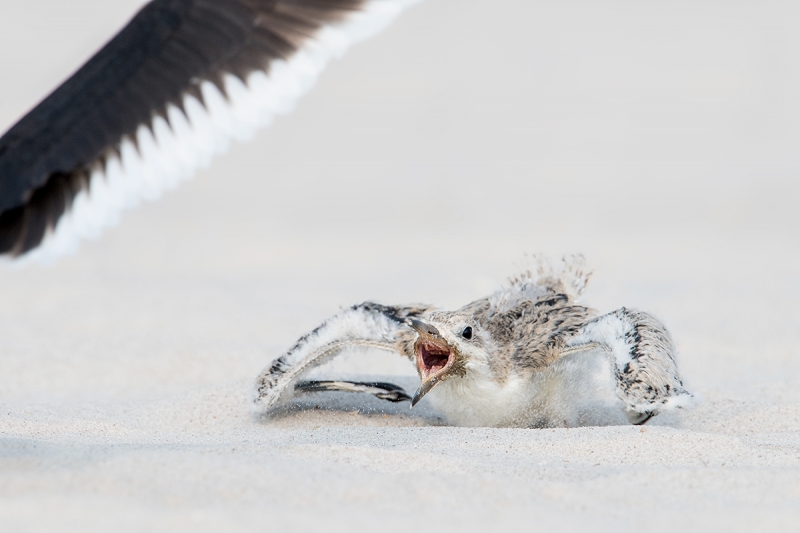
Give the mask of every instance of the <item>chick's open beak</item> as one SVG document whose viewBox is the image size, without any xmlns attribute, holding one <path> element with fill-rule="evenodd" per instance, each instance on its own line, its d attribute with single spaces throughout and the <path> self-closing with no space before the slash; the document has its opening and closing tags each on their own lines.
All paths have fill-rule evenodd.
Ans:
<svg viewBox="0 0 800 533">
<path fill-rule="evenodd" d="M 422 382 L 411 402 L 411 408 L 415 405 L 437 384 L 442 381 L 442 378 L 452 366 L 455 359 L 455 352 L 435 327 L 415 319 L 411 319 L 409 323 L 412 328 L 416 330 L 419 336 L 414 345 L 418 370 Z"/>
</svg>

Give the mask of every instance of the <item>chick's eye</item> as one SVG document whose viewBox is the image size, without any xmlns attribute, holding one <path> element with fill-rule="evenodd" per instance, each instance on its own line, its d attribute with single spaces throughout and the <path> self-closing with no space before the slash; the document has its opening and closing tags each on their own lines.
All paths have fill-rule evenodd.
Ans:
<svg viewBox="0 0 800 533">
<path fill-rule="evenodd" d="M 473 336 L 473 330 L 471 326 L 467 326 L 462 332 L 461 336 L 465 339 L 470 340 Z"/>
</svg>

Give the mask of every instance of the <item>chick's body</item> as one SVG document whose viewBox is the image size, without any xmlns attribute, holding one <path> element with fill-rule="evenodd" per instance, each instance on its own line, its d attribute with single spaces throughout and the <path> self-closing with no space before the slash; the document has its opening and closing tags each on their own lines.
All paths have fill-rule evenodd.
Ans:
<svg viewBox="0 0 800 533">
<path fill-rule="evenodd" d="M 684 389 L 675 365 L 673 344 L 664 326 L 648 314 L 623 308 L 603 316 L 577 301 L 589 278 L 580 256 L 555 268 L 545 261 L 512 280 L 508 287 L 454 311 L 440 311 L 427 306 L 389 307 L 369 303 L 351 308 L 323 324 L 264 372 L 258 381 L 256 403 L 268 408 L 288 397 L 301 372 L 346 347 L 364 345 L 396 351 L 415 361 L 422 383 L 411 405 L 427 396 L 452 424 L 467 426 L 543 427 L 642 423 L 664 409 L 688 405 L 692 396 Z"/>
</svg>

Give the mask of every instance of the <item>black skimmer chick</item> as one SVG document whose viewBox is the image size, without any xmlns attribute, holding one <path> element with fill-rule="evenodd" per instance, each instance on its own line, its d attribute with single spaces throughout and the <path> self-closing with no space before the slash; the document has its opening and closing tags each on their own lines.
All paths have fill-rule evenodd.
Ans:
<svg viewBox="0 0 800 533">
<path fill-rule="evenodd" d="M 256 380 L 254 404 L 258 411 L 267 412 L 290 399 L 298 391 L 334 390 L 371 393 L 390 401 L 410 400 L 412 406 L 427 396 L 452 424 L 468 426 L 557 427 L 632 423 L 641 424 L 662 411 L 691 405 L 693 397 L 684 387 L 675 364 L 673 341 L 662 323 L 648 313 L 624 308 L 602 315 L 578 302 L 590 275 L 579 255 L 555 265 L 540 258 L 537 266 L 512 279 L 507 287 L 490 296 L 475 301 L 455 311 L 442 311 L 426 305 L 388 306 L 367 302 L 344 310 L 298 340 L 289 351 L 272 362 Z M 300 381 L 307 371 L 354 347 L 394 351 L 415 363 L 421 383 L 413 397 L 394 384 L 345 381 Z"/>
</svg>

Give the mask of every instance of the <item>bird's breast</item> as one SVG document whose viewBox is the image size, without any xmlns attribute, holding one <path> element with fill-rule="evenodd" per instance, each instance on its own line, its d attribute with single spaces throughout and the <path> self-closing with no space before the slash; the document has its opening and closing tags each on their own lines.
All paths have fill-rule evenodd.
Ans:
<svg viewBox="0 0 800 533">
<path fill-rule="evenodd" d="M 616 396 L 615 380 L 610 363 L 605 353 L 600 349 L 569 355 L 555 362 L 543 371 L 509 376 L 502 383 L 473 371 L 462 378 L 454 378 L 439 384 L 429 395 L 434 407 L 445 415 L 450 423 L 461 426 L 484 427 L 575 427 L 585 425 L 612 425 L 628 423 L 623 411 L 623 402 Z"/>
</svg>

